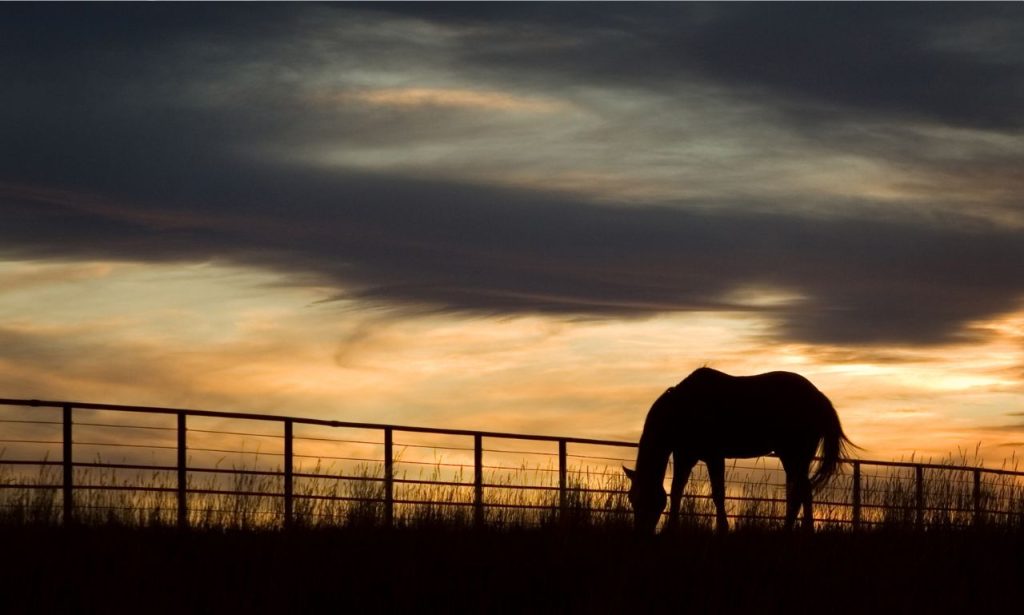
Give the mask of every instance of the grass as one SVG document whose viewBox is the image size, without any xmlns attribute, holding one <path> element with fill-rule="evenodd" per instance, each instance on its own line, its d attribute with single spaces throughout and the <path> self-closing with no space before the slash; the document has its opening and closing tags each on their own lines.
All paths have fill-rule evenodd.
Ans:
<svg viewBox="0 0 1024 615">
<path fill-rule="evenodd" d="M 1024 483 L 1015 475 L 984 474 L 976 492 L 973 467 L 963 465 L 952 471 L 925 469 L 919 493 L 914 468 L 893 468 L 883 474 L 861 474 L 861 528 L 871 530 L 947 530 L 977 527 L 1020 532 L 1024 527 Z M 559 526 L 611 531 L 628 529 L 631 519 L 623 475 L 585 468 L 570 469 L 563 502 L 555 475 L 546 468 L 521 466 L 517 470 L 487 473 L 483 478 L 483 524 L 494 530 Z M 84 525 L 115 525 L 136 528 L 177 526 L 177 474 L 172 470 L 133 470 L 104 465 L 98 458 L 93 465 L 75 468 L 75 521 Z M 259 530 L 280 527 L 284 518 L 283 479 L 280 471 L 217 467 L 189 473 L 188 520 L 192 528 Z M 385 484 L 382 464 L 362 464 L 344 474 L 336 467 L 319 461 L 294 478 L 293 520 L 295 528 L 371 528 L 385 525 Z M 394 477 L 393 528 L 469 528 L 477 526 L 474 480 L 460 469 L 452 475 L 439 464 L 421 467 L 415 476 L 405 472 Z M 0 462 L 0 524 L 50 526 L 62 523 L 61 468 L 59 464 L 40 465 L 34 477 Z M 735 528 L 757 530 L 779 529 L 785 510 L 784 490 L 769 471 L 757 476 L 736 476 L 730 487 L 730 514 Z M 848 472 L 816 495 L 816 524 L 819 528 L 850 529 L 852 478 Z M 696 475 L 688 486 L 681 517 L 685 529 L 710 530 L 715 513 L 706 479 Z"/>
<path fill-rule="evenodd" d="M 903 472 L 863 477 L 864 531 L 850 532 L 848 524 L 821 522 L 815 534 L 778 532 L 778 487 L 767 477 L 739 481 L 733 492 L 734 531 L 722 537 L 710 532 L 713 509 L 699 475 L 689 487 L 680 531 L 641 541 L 632 534 L 622 478 L 615 474 L 574 468 L 562 513 L 556 475 L 537 467 L 486 475 L 484 525 L 475 525 L 472 477 L 446 472 L 441 464 L 395 478 L 394 528 L 384 528 L 383 467 L 363 464 L 342 480 L 336 467 L 316 463 L 295 480 L 295 527 L 281 530 L 283 480 L 274 473 L 236 468 L 189 473 L 189 530 L 177 529 L 176 473 L 97 467 L 76 469 L 75 484 L 110 487 L 76 492 L 76 525 L 62 527 L 60 489 L 0 488 L 0 601 L 4 612 L 297 612 L 326 609 L 365 613 L 433 612 L 534 613 L 680 612 L 707 613 L 857 613 L 997 611 L 1016 598 L 1016 585 L 1024 572 L 1024 494 L 1019 483 L 998 478 L 981 484 L 982 505 L 1009 511 L 973 522 L 973 472 L 925 473 L 923 524 L 917 525 L 916 486 Z M 21 483 L 60 485 L 60 465 L 44 465 L 28 478 L 0 464 L 0 486 Z M 823 501 L 848 501 L 851 476 L 846 474 L 818 497 Z M 839 517 L 842 507 L 821 505 L 819 515 Z"/>
</svg>

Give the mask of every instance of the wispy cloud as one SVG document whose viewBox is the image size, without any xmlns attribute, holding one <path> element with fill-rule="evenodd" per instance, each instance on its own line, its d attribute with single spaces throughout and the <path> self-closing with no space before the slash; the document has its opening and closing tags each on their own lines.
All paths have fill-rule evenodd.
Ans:
<svg viewBox="0 0 1024 615">
<path fill-rule="evenodd" d="M 563 102 L 536 97 L 526 97 L 493 90 L 480 90 L 448 88 L 408 87 L 345 91 L 332 94 L 315 96 L 316 102 L 339 103 L 353 102 L 374 105 L 401 107 L 447 107 L 506 112 L 551 113 L 565 110 L 568 106 Z"/>
</svg>

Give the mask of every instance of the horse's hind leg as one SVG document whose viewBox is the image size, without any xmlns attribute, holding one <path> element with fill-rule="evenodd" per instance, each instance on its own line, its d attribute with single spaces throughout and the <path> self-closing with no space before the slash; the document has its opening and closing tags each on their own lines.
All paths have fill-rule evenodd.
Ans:
<svg viewBox="0 0 1024 615">
<path fill-rule="evenodd" d="M 785 521 L 785 530 L 792 530 L 801 506 L 804 508 L 804 523 L 806 528 L 810 529 L 813 525 L 813 520 L 811 516 L 811 489 L 809 475 L 810 459 L 804 460 L 795 460 L 789 456 L 780 458 L 786 475 L 786 491 L 787 509 Z"/>
<path fill-rule="evenodd" d="M 712 496 L 716 509 L 716 528 L 719 533 L 724 533 L 728 531 L 729 527 L 725 505 L 725 488 L 724 479 L 725 463 L 724 458 L 705 459 L 711 485 Z"/>
<path fill-rule="evenodd" d="M 791 531 L 795 523 L 795 520 L 799 510 L 799 501 L 796 496 L 793 482 L 787 472 L 786 485 L 786 513 L 784 526 L 787 531 Z"/>
</svg>

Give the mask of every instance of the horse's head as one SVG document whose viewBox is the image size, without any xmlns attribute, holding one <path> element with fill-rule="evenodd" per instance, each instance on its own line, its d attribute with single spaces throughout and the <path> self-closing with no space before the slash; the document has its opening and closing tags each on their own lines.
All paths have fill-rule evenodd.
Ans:
<svg viewBox="0 0 1024 615">
<path fill-rule="evenodd" d="M 667 494 L 660 482 L 644 480 L 638 477 L 636 471 L 623 466 L 623 470 L 632 483 L 628 493 L 628 498 L 634 511 L 634 527 L 638 533 L 650 535 L 654 533 L 667 499 Z"/>
</svg>

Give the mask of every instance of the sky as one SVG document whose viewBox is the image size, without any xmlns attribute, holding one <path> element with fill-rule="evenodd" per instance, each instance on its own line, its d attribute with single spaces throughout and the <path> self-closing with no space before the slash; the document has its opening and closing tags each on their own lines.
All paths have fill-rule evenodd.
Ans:
<svg viewBox="0 0 1024 615">
<path fill-rule="evenodd" d="M 651 402 L 702 364 L 738 375 L 788 369 L 805 375 L 831 398 L 864 459 L 935 458 L 975 451 L 990 467 L 1024 454 L 1024 9 L 1019 4 L 299 4 L 279 5 L 51 4 L 0 6 L 0 396 L 221 409 L 348 420 L 636 440 Z"/>
</svg>

